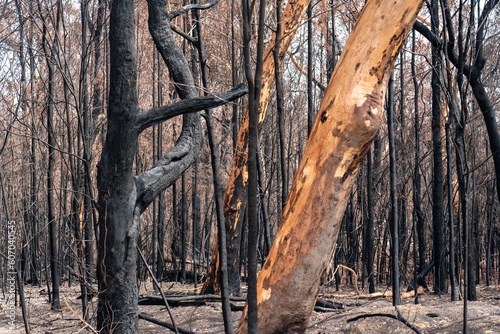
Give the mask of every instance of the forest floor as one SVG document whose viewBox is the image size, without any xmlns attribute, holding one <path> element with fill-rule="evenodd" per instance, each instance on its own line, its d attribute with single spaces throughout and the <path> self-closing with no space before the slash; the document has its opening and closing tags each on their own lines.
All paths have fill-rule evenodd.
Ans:
<svg viewBox="0 0 500 334">
<path fill-rule="evenodd" d="M 390 298 L 364 299 L 355 297 L 354 291 L 345 291 L 335 292 L 328 288 L 321 292 L 332 297 L 327 299 L 343 304 L 344 308 L 333 312 L 313 312 L 306 333 L 326 334 L 331 333 L 408 333 L 414 332 L 402 322 L 385 316 L 373 316 L 349 322 L 347 321 L 361 315 L 386 314 L 398 315 Z M 31 332 L 45 334 L 92 333 L 91 328 L 86 327 L 80 320 L 81 301 L 77 299 L 79 288 L 77 284 L 73 284 L 71 288 L 65 285 L 61 288 L 62 311 L 51 311 L 44 287 L 34 286 L 26 286 L 26 294 Z M 404 299 L 398 309 L 404 318 L 423 333 L 462 333 L 463 320 L 463 302 L 450 302 L 450 294 L 441 296 L 429 292 L 419 295 L 419 304 L 415 306 L 413 298 Z M 487 287 L 480 285 L 478 289 L 478 301 L 468 303 L 469 307 L 468 319 L 469 329 L 468 333 L 500 333 L 500 285 Z M 171 307 L 178 326 L 196 333 L 224 333 L 220 302 L 208 302 L 203 305 Z M 0 334 L 10 334 L 25 333 L 20 307 L 16 308 L 16 319 L 13 327 L 8 325 L 8 320 L 5 304 L 0 304 Z M 139 310 L 162 321 L 171 322 L 166 309 L 161 306 L 139 306 Z M 165 294 L 179 294 L 194 293 L 193 286 L 168 283 L 162 283 Z M 139 333 L 151 334 L 169 332 L 165 328 L 141 319 L 139 325 Z M 142 285 L 140 294 L 149 296 L 158 295 L 152 288 Z M 236 328 L 242 312 L 232 312 L 234 324 Z M 93 316 L 95 317 L 96 301 L 92 303 Z"/>
</svg>

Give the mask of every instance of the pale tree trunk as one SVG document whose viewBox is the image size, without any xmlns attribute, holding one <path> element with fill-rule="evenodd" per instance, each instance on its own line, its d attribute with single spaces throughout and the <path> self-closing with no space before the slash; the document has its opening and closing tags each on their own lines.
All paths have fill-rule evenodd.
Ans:
<svg viewBox="0 0 500 334">
<path fill-rule="evenodd" d="M 247 193 L 248 171 L 247 167 L 248 155 L 249 114 L 246 108 L 238 134 L 232 167 L 223 200 L 224 213 L 227 233 L 227 244 L 229 287 L 231 294 L 239 295 L 240 291 L 239 257 L 241 240 L 241 229 L 243 217 L 247 202 Z M 288 2 L 283 12 L 282 19 L 282 37 L 279 47 L 279 61 L 283 59 L 306 12 L 309 0 L 294 0 Z M 264 52 L 264 61 L 262 69 L 262 83 L 259 100 L 258 115 L 259 127 L 264 122 L 271 97 L 271 92 L 274 87 L 275 71 L 274 58 L 271 53 L 275 45 L 275 33 Z M 201 293 L 211 293 L 219 291 L 217 274 L 219 265 L 219 256 L 215 245 L 207 280 L 206 280 Z"/>
<path fill-rule="evenodd" d="M 369 1 L 360 16 L 359 21 L 348 40 L 323 99 L 292 188 L 289 199 L 283 212 L 282 223 L 270 252 L 257 281 L 258 299 L 259 333 L 301 333 L 305 330 L 328 265 L 333 253 L 347 199 L 360 166 L 380 126 L 385 91 L 389 77 L 394 65 L 394 61 L 422 3 L 421 0 Z M 247 333 L 246 307 L 237 332 Z"/>
</svg>

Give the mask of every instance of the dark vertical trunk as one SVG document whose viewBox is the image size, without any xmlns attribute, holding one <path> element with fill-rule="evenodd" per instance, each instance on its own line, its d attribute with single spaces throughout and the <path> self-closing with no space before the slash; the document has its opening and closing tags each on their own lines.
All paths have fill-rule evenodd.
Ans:
<svg viewBox="0 0 500 334">
<path fill-rule="evenodd" d="M 443 190 L 443 164 L 441 130 L 441 87 L 440 83 L 441 63 L 441 51 L 439 47 L 432 45 L 432 68 L 433 68 L 431 81 L 432 89 L 432 131 L 433 153 L 433 175 L 432 198 L 433 253 L 435 262 L 434 279 L 434 292 L 438 294 L 447 293 L 447 283 L 445 261 L 445 248 L 443 206 L 444 197 Z M 437 34 L 439 30 L 439 2 L 436 0 L 431 1 L 431 9 L 432 31 Z"/>
<path fill-rule="evenodd" d="M 449 250 L 450 254 L 449 267 L 449 271 L 451 287 L 451 301 L 456 301 L 456 290 L 455 267 L 455 242 L 453 204 L 453 182 L 452 159 L 452 141 L 450 131 L 450 124 L 446 122 L 445 132 L 446 130 L 446 141 L 447 163 L 447 187 L 448 203 L 447 207 L 448 211 L 449 231 Z"/>
<path fill-rule="evenodd" d="M 104 333 L 118 332 L 123 333 L 136 333 L 138 328 L 137 309 L 138 290 L 136 280 L 136 271 L 137 255 L 136 248 L 139 230 L 139 218 L 140 212 L 136 207 L 136 187 L 133 177 L 133 162 L 136 151 L 138 134 L 134 124 L 134 117 L 137 110 L 135 41 L 134 36 L 134 0 L 113 1 L 110 19 L 110 48 L 111 52 L 110 84 L 107 134 L 98 168 L 99 209 L 100 207 L 99 223 L 100 237 L 98 247 L 98 261 L 97 274 L 99 285 L 99 300 L 97 314 L 97 327 Z"/>
<path fill-rule="evenodd" d="M 173 265 L 174 270 L 178 270 L 178 259 L 180 258 L 179 239 L 180 230 L 179 221 L 179 213 L 177 201 L 177 182 L 174 182 L 172 186 L 172 212 L 173 234 L 173 240 L 171 245 Z M 176 275 L 176 280 L 178 277 L 178 272 Z"/>
<path fill-rule="evenodd" d="M 496 204 L 494 196 L 494 184 L 490 185 L 492 186 L 488 186 L 488 190 L 487 192 L 488 196 L 487 213 L 487 221 L 488 225 L 487 232 L 486 255 L 486 284 L 488 287 L 491 283 L 492 269 L 495 251 L 494 242 L 494 226 L 495 208 Z"/>
<path fill-rule="evenodd" d="M 245 74 L 249 87 L 248 108 L 249 112 L 248 143 L 248 222 L 248 278 L 247 309 L 246 318 L 240 323 L 245 323 L 248 333 L 258 333 L 257 298 L 257 253 L 258 231 L 258 175 L 257 171 L 258 133 L 258 118 L 260 94 L 262 81 L 262 75 L 264 44 L 264 26 L 266 2 L 261 0 L 258 11 L 257 50 L 256 66 L 254 74 L 252 73 L 251 64 L 250 50 L 252 14 L 252 7 L 248 1 L 243 1 L 243 42 L 245 66 Z"/>
<path fill-rule="evenodd" d="M 220 179 L 218 157 L 218 149 L 212 125 L 210 110 L 205 117 L 206 122 L 211 155 L 211 159 L 213 178 L 214 193 L 216 210 L 216 214 L 218 225 L 218 240 L 219 252 L 221 263 L 219 267 L 220 268 L 220 272 L 219 276 L 223 301 L 223 313 L 225 333 L 233 333 L 233 331 L 229 298 L 227 268 L 227 257 L 225 241 L 226 239 L 226 233 L 222 200 L 222 188 Z"/>
<path fill-rule="evenodd" d="M 83 146 L 83 162 L 85 165 L 90 163 L 89 151 L 91 146 L 90 125 L 90 116 L 88 92 L 88 81 L 89 55 L 87 51 L 89 48 L 87 40 L 88 6 L 88 0 L 80 0 L 81 27 L 81 60 L 80 65 L 79 106 L 80 116 L 79 120 L 80 130 Z M 80 216 L 82 221 L 77 223 L 80 230 L 80 222 L 82 227 L 83 231 L 78 231 L 79 237 L 77 241 L 79 244 L 79 260 L 83 262 L 80 266 L 82 278 L 80 285 L 83 319 L 88 320 L 86 279 L 87 271 L 91 270 L 92 259 L 93 253 L 91 243 L 92 238 L 91 233 L 91 223 L 88 219 L 88 214 L 91 209 L 89 199 L 92 198 L 90 191 L 91 183 L 86 181 L 91 177 L 85 174 L 88 170 L 87 165 L 82 173 L 84 180 L 83 190 L 85 194 L 82 199 Z"/>
<path fill-rule="evenodd" d="M 312 80 L 313 72 L 313 61 L 314 63 L 313 54 L 313 47 L 312 40 L 313 42 L 312 21 L 312 3 L 309 3 L 307 10 L 307 57 L 308 61 L 307 66 L 307 120 L 307 131 L 308 137 L 311 132 L 314 120 L 314 115 L 313 92 L 313 84 Z"/>
<path fill-rule="evenodd" d="M 232 85 L 236 87 L 237 81 L 237 73 L 236 50 L 236 43 L 235 24 L 231 24 L 231 63 Z M 233 104 L 232 109 L 232 139 L 233 149 L 235 149 L 238 136 L 239 128 L 239 115 L 238 108 L 237 104 Z M 231 22 L 235 22 L 235 0 L 231 0 Z"/>
<path fill-rule="evenodd" d="M 465 273 L 468 282 L 467 289 L 467 299 L 471 301 L 477 301 L 477 294 L 476 287 L 478 278 L 477 271 L 479 264 L 479 260 L 478 256 L 479 250 L 479 206 L 476 192 L 472 192 L 471 214 L 470 223 L 468 227 L 468 250 L 466 254 L 468 261 L 467 271 Z M 471 169 L 472 189 L 477 189 L 476 180 L 476 153 L 473 147 L 472 156 L 472 167 Z"/>
<path fill-rule="evenodd" d="M 278 121 L 279 144 L 280 154 L 281 191 L 281 208 L 283 208 L 286 202 L 288 195 L 288 175 L 286 165 L 287 158 L 286 156 L 285 127 L 284 102 L 282 81 L 280 57 L 279 53 L 282 35 L 282 24 L 281 19 L 282 1 L 278 0 L 276 2 L 276 18 L 277 22 L 276 33 L 276 45 L 273 49 L 275 71 L 276 93 L 276 98 Z"/>
<path fill-rule="evenodd" d="M 27 231 L 30 238 L 28 259 L 29 257 L 30 278 L 33 285 L 39 285 L 39 267 L 37 254 L 38 246 L 37 210 L 37 202 L 38 185 L 36 169 L 36 149 L 37 138 L 35 122 L 36 113 L 35 106 L 36 101 L 35 94 L 35 58 L 33 46 L 33 29 L 34 23 L 31 19 L 28 27 L 27 50 L 29 61 L 30 85 L 30 123 L 30 158 L 29 156 L 30 166 L 29 170 L 30 176 L 30 188 L 28 204 L 29 206 L 29 218 Z M 29 16 L 34 14 L 33 2 L 29 2 L 28 8 Z"/>
<path fill-rule="evenodd" d="M 226 234 L 226 228 L 222 196 L 222 186 L 220 178 L 219 157 L 218 155 L 219 151 L 212 124 L 211 111 L 206 109 L 205 119 L 207 128 L 211 157 L 212 174 L 213 180 L 214 195 L 216 210 L 218 238 L 218 249 L 220 257 L 219 275 L 221 288 L 222 302 L 222 309 L 225 333 L 231 334 L 234 332 L 232 322 L 230 302 L 229 298 L 230 292 L 228 284 L 227 265 Z M 197 45 L 199 61 L 201 65 L 201 78 L 204 91 L 208 90 L 208 84 L 206 66 L 206 59 L 205 50 L 203 42 L 202 29 L 202 22 L 200 19 L 199 11 L 195 10 L 193 14 L 196 24 L 195 36 L 197 37 L 198 41 Z M 193 241 L 193 250 L 196 244 Z M 194 0 L 194 4 L 199 1 Z M 193 229 L 193 235 L 196 233 Z"/>
<path fill-rule="evenodd" d="M 366 274 L 368 275 L 368 279 L 369 293 L 375 292 L 374 262 L 375 249 L 374 244 L 374 198 L 373 198 L 375 191 L 372 163 L 372 155 L 370 150 L 367 155 L 367 176 L 366 174 L 367 181 L 366 185 L 367 201 L 367 218 L 365 226 L 365 234 L 364 239 L 365 247 Z"/>
<path fill-rule="evenodd" d="M 200 200 L 198 192 L 198 174 L 199 176 L 198 167 L 198 161 L 197 159 L 193 165 L 192 190 L 192 234 L 193 254 L 192 252 L 193 260 L 194 286 L 196 290 L 198 281 L 198 267 L 201 266 L 201 249 L 200 226 Z"/>
<path fill-rule="evenodd" d="M 353 270 L 357 259 L 357 245 L 356 224 L 354 212 L 354 194 L 355 193 L 351 192 L 344 215 L 343 220 L 344 225 L 345 223 L 346 235 L 346 265 Z M 352 274 L 350 271 L 348 275 L 349 279 L 349 284 L 352 284 Z"/>
<path fill-rule="evenodd" d="M 205 239 L 204 250 L 204 258 L 206 261 L 207 266 L 210 265 L 211 240 L 211 235 L 212 225 L 211 225 L 213 214 L 213 202 L 208 200 L 208 192 L 206 192 L 205 200 L 205 204 L 206 208 L 205 217 L 203 225 L 203 239 Z"/>
<path fill-rule="evenodd" d="M 156 232 L 157 236 L 157 242 L 156 249 L 152 250 L 156 253 L 156 263 L 155 265 L 157 278 L 162 278 L 164 267 L 164 250 L 165 228 L 165 192 L 161 192 L 158 196 L 158 207 Z M 155 52 L 157 56 L 157 77 L 158 81 L 157 86 L 157 102 L 158 106 L 163 106 L 163 72 L 158 52 Z M 157 127 L 157 157 L 159 158 L 163 156 L 163 127 L 161 123 Z"/>
<path fill-rule="evenodd" d="M 391 240 L 391 276 L 393 298 L 392 299 L 394 307 L 400 304 L 399 269 L 399 242 L 398 223 L 399 225 L 398 212 L 397 185 L 396 166 L 396 160 L 394 126 L 394 106 L 393 83 L 392 77 L 389 79 L 387 103 L 388 108 L 387 112 L 388 124 L 389 153 L 390 165 L 390 188 L 391 210 L 390 226 Z"/>
<path fill-rule="evenodd" d="M 259 192 L 260 210 L 262 217 L 262 221 L 261 236 L 263 236 L 263 241 L 264 245 L 262 253 L 262 258 L 265 258 L 269 251 L 272 243 L 270 229 L 268 213 L 266 205 L 265 196 L 264 174 L 262 168 L 261 154 L 258 154 L 257 161 L 258 182 Z"/>
<path fill-rule="evenodd" d="M 51 302 L 51 309 L 58 310 L 61 308 L 59 294 L 60 279 L 59 260 L 57 245 L 58 241 L 57 234 L 57 223 L 55 215 L 54 190 L 55 147 L 56 148 L 53 119 L 54 107 L 54 87 L 55 83 L 54 72 L 54 65 L 57 50 L 56 43 L 52 42 L 50 46 L 50 51 L 47 47 L 49 42 L 47 39 L 47 27 L 44 19 L 43 26 L 43 39 L 42 43 L 45 53 L 48 72 L 48 81 L 46 109 L 47 142 L 48 150 L 48 161 L 46 185 L 47 187 L 47 207 L 48 229 L 50 252 L 50 258 L 52 287 L 51 291 L 52 295 Z M 58 30 L 60 19 L 61 3 L 57 2 L 57 16 L 55 29 Z"/>
<path fill-rule="evenodd" d="M 181 179 L 181 209 L 180 213 L 181 227 L 181 279 L 184 284 L 186 281 L 186 267 L 187 245 L 187 212 L 186 193 L 185 178 L 185 174 L 182 174 Z"/>
</svg>

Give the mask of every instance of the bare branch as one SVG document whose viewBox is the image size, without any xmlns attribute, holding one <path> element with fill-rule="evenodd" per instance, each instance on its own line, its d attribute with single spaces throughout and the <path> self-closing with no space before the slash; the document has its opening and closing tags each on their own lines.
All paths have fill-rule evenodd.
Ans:
<svg viewBox="0 0 500 334">
<path fill-rule="evenodd" d="M 197 112 L 209 108 L 214 108 L 235 100 L 247 94 L 248 90 L 246 86 L 242 84 L 224 93 L 199 97 L 185 99 L 178 102 L 157 108 L 153 108 L 138 115 L 137 120 L 137 126 L 140 133 L 147 128 L 179 115 L 187 113 Z"/>
<path fill-rule="evenodd" d="M 203 10 L 208 9 L 218 4 L 220 0 L 212 0 L 212 1 L 202 4 L 188 4 L 177 10 L 169 14 L 169 19 L 171 20 L 178 16 L 183 14 L 191 10 L 197 9 L 199 10 Z"/>
</svg>

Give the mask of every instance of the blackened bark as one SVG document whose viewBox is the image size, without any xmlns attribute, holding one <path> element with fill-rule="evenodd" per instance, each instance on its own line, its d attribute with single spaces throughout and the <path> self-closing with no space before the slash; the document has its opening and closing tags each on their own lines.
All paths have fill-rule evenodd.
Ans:
<svg viewBox="0 0 500 334">
<path fill-rule="evenodd" d="M 253 74 L 251 69 L 250 44 L 251 39 L 252 7 L 248 1 L 243 1 L 243 41 L 245 65 L 245 75 L 247 79 L 249 88 L 248 111 L 249 109 L 248 154 L 248 206 L 247 210 L 248 218 L 248 274 L 247 313 L 246 325 L 248 326 L 248 333 L 258 333 L 257 290 L 256 284 L 257 278 L 257 254 L 258 232 L 258 185 L 257 180 L 258 176 L 257 169 L 258 135 L 258 114 L 262 74 L 264 43 L 264 25 L 266 2 L 261 0 L 259 7 L 258 24 L 257 55 L 255 72 Z"/>
<path fill-rule="evenodd" d="M 415 65 L 415 34 L 413 31 L 412 42 L 412 55 L 411 68 L 414 91 L 414 143 L 415 141 L 414 170 L 413 183 L 414 221 L 416 221 L 416 235 L 415 237 L 418 241 L 418 266 L 416 271 L 421 271 L 425 266 L 425 230 L 424 219 L 421 207 L 421 187 L 420 164 L 420 128 L 419 93 L 419 84 L 417 80 Z M 422 282 L 418 282 L 419 285 L 426 286 L 424 279 Z M 418 299 L 418 293 L 415 298 Z"/>
<path fill-rule="evenodd" d="M 450 254 L 449 265 L 449 274 L 451 286 L 451 301 L 456 301 L 456 290 L 455 267 L 455 242 L 453 204 L 453 187 L 452 164 L 452 149 L 451 145 L 452 141 L 450 131 L 450 125 L 451 124 L 447 123 L 445 128 L 446 134 L 446 141 L 447 163 L 447 185 L 448 205 L 447 205 L 449 225 L 449 250 Z"/>
<path fill-rule="evenodd" d="M 198 161 L 197 159 L 193 165 L 192 190 L 192 228 L 193 262 L 194 282 L 194 286 L 196 290 L 198 282 L 198 266 L 201 265 L 201 237 L 200 220 L 201 215 L 200 212 L 200 201 L 198 191 L 198 178 L 199 173 L 198 170 Z"/>
<path fill-rule="evenodd" d="M 282 25 L 281 18 L 282 2 L 281 0 L 277 0 L 276 5 L 276 15 L 277 25 L 275 35 L 276 33 L 276 44 L 273 50 L 274 63 L 275 69 L 276 93 L 276 102 L 278 118 L 279 147 L 280 151 L 280 161 L 281 183 L 281 208 L 284 208 L 288 195 L 288 175 L 286 166 L 287 156 L 286 158 L 285 136 L 284 103 L 282 80 L 280 57 L 279 54 L 282 35 Z"/>
<path fill-rule="evenodd" d="M 480 237 L 479 232 L 479 206 L 476 192 L 472 192 L 472 199 L 470 225 L 468 228 L 469 238 L 468 250 L 466 253 L 468 260 L 468 267 L 465 274 L 468 278 L 467 299 L 471 301 L 477 301 L 477 291 L 476 287 L 478 282 L 479 252 Z M 476 178 L 476 159 L 474 150 L 473 148 L 472 159 L 472 170 L 471 174 L 472 182 L 472 189 L 477 189 Z"/>
<path fill-rule="evenodd" d="M 400 297 L 399 274 L 399 242 L 398 223 L 399 225 L 398 214 L 397 183 L 396 166 L 395 138 L 394 129 L 394 106 L 393 83 L 393 79 L 391 75 L 388 86 L 387 110 L 389 147 L 390 169 L 390 187 L 391 209 L 390 227 L 391 239 L 391 243 L 390 247 L 391 253 L 391 277 L 393 298 L 392 299 L 394 307 L 401 303 Z"/>
<path fill-rule="evenodd" d="M 184 283 L 186 282 L 186 266 L 187 244 L 187 208 L 186 197 L 185 174 L 183 173 L 181 177 L 181 209 L 180 213 L 181 225 L 181 282 Z"/>
<path fill-rule="evenodd" d="M 492 267 L 493 263 L 492 262 L 494 259 L 492 255 L 495 253 L 494 242 L 494 223 L 495 211 L 494 189 L 494 185 L 488 186 L 487 195 L 488 193 L 487 216 L 487 225 L 488 223 L 487 232 L 486 255 L 486 286 L 490 286 L 491 282 Z"/>
<path fill-rule="evenodd" d="M 230 291 L 228 285 L 227 257 L 226 238 L 226 228 L 223 203 L 222 198 L 222 186 L 220 178 L 219 158 L 218 155 L 219 150 L 215 139 L 215 135 L 212 124 L 211 110 L 205 110 L 206 116 L 206 122 L 210 149 L 213 180 L 215 202 L 216 206 L 216 213 L 218 230 L 218 244 L 219 258 L 221 262 L 219 268 L 220 272 L 219 275 L 221 286 L 222 309 L 225 333 L 230 334 L 234 332 L 232 321 L 230 299 L 229 301 Z M 208 90 L 208 85 L 205 50 L 202 33 L 202 23 L 198 10 L 194 10 L 193 14 L 196 22 L 196 26 L 195 35 L 198 40 L 197 47 L 201 73 L 202 82 L 204 90 Z M 194 4 L 198 4 L 198 0 L 194 0 Z"/>
<path fill-rule="evenodd" d="M 138 324 L 137 311 L 137 296 L 138 292 L 136 279 L 137 259 L 137 247 L 140 215 L 157 196 L 174 182 L 191 164 L 198 155 L 201 140 L 200 135 L 199 117 L 196 113 L 184 114 L 182 132 L 174 148 L 168 152 L 149 170 L 134 178 L 134 157 L 137 150 L 138 136 L 144 125 L 150 126 L 160 122 L 159 118 L 152 119 L 156 111 L 139 114 L 137 103 L 136 72 L 134 0 L 114 0 L 112 4 L 110 19 L 110 80 L 107 134 L 98 168 L 99 214 L 98 276 L 99 292 L 97 327 L 103 333 L 117 332 L 122 333 L 136 333 Z M 197 91 L 186 59 L 174 40 L 168 19 L 167 0 L 152 0 L 148 2 L 150 32 L 176 86 L 178 95 L 183 99 L 191 99 L 197 97 Z"/>
<path fill-rule="evenodd" d="M 312 30 L 312 3 L 309 3 L 307 10 L 307 34 L 308 38 L 307 45 L 307 54 L 308 58 L 307 69 L 307 107 L 308 105 L 307 114 L 307 133 L 309 137 L 313 125 L 314 119 L 313 93 L 313 85 L 312 81 L 313 71 L 313 61 L 314 63 L 313 54 L 313 47 L 312 43 L 313 39 Z M 328 57 L 332 60 L 333 58 Z"/>
<path fill-rule="evenodd" d="M 233 333 L 234 331 L 232 327 L 231 314 L 229 299 L 228 283 L 227 266 L 227 256 L 225 240 L 226 240 L 226 231 L 224 217 L 224 212 L 222 202 L 222 188 L 220 178 L 220 173 L 218 159 L 218 147 L 215 138 L 210 112 L 208 112 L 206 120 L 211 156 L 211 160 L 215 198 L 218 237 L 219 256 L 221 263 L 219 267 L 220 272 L 219 274 L 223 303 L 223 309 L 224 327 L 226 333 Z"/>
<path fill-rule="evenodd" d="M 464 43 L 463 39 L 459 38 L 458 45 L 459 54 L 455 54 L 455 33 L 452 18 L 447 1 L 444 0 L 446 25 L 448 36 L 447 48 L 448 52 L 448 58 L 459 71 L 458 76 L 458 81 L 462 80 L 461 76 L 462 74 L 466 76 L 483 115 L 488 135 L 489 142 L 495 168 L 497 191 L 497 196 L 500 201 L 500 134 L 497 127 L 493 111 L 493 106 L 481 80 L 481 73 L 486 61 L 483 52 L 485 28 L 486 28 L 488 16 L 499 2 L 499 0 L 490 0 L 485 3 L 478 21 L 478 27 L 475 40 L 474 61 L 473 65 L 465 64 L 466 47 L 468 40 Z M 434 30 L 430 30 L 422 23 L 416 21 L 414 25 L 415 29 L 431 42 L 432 46 L 438 48 L 442 46 L 443 42 Z M 458 29 L 461 36 L 462 29 Z M 474 11 L 474 6 L 470 9 Z M 436 13 L 431 15 L 435 17 Z M 461 15 L 461 9 L 459 14 Z"/>
<path fill-rule="evenodd" d="M 57 222 L 55 217 L 54 188 L 55 147 L 56 147 L 53 124 L 54 104 L 54 65 L 56 57 L 57 48 L 55 40 L 51 43 L 50 50 L 47 49 L 48 42 L 47 37 L 47 28 L 45 18 L 42 18 L 43 22 L 43 32 L 42 43 L 46 60 L 48 72 L 48 86 L 46 108 L 46 115 L 48 159 L 46 184 L 47 188 L 47 208 L 48 230 L 50 250 L 50 255 L 51 275 L 52 283 L 51 309 L 58 310 L 61 308 L 59 294 L 60 278 L 59 261 L 57 245 Z M 59 0 L 57 3 L 57 17 L 55 30 L 58 31 L 61 15 L 61 4 Z"/>
<path fill-rule="evenodd" d="M 434 290 L 436 294 L 446 293 L 447 289 L 446 278 L 445 255 L 444 232 L 443 201 L 444 201 L 443 186 L 443 166 L 441 128 L 441 87 L 440 83 L 441 67 L 441 48 L 432 45 L 432 68 L 433 68 L 431 81 L 432 89 L 432 131 L 433 153 L 433 175 L 432 198 L 433 238 L 433 251 L 435 263 L 434 280 Z M 438 16 L 439 5 L 438 1 L 434 0 L 431 3 L 432 22 L 431 29 L 436 34 L 439 30 Z"/>
<path fill-rule="evenodd" d="M 110 81 L 107 134 L 98 168 L 99 208 L 100 206 L 99 227 L 101 236 L 99 241 L 98 264 L 99 296 L 97 326 L 104 333 L 110 333 L 114 331 L 122 333 L 137 333 L 137 301 L 136 264 L 137 256 L 136 247 L 138 235 L 139 211 L 135 209 L 137 191 L 133 176 L 133 162 L 137 147 L 138 132 L 134 125 L 137 109 L 136 79 L 137 81 L 134 31 L 134 0 L 113 1 L 110 19 Z"/>
<path fill-rule="evenodd" d="M 232 85 L 235 86 L 237 81 L 237 75 L 236 52 L 236 45 L 235 24 L 231 24 L 231 53 Z M 232 109 L 232 139 L 233 149 L 235 149 L 238 136 L 239 128 L 239 109 L 237 104 L 233 104 Z M 235 22 L 235 0 L 231 0 L 231 22 Z"/>
<path fill-rule="evenodd" d="M 375 192 L 373 177 L 372 158 L 371 149 L 367 154 L 367 182 L 366 186 L 367 192 L 367 218 L 365 228 L 365 234 L 364 238 L 365 248 L 365 253 L 364 255 L 366 263 L 366 272 L 368 276 L 369 293 L 375 292 L 374 262 L 375 249 L 374 244 L 374 200 L 373 196 Z"/>
</svg>

